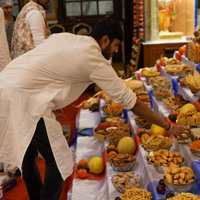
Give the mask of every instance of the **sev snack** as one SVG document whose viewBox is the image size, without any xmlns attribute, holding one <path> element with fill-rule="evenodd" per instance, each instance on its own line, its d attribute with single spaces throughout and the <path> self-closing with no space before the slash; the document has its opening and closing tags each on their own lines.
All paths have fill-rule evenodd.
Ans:
<svg viewBox="0 0 200 200">
<path fill-rule="evenodd" d="M 190 148 L 198 150 L 200 150 L 200 140 L 198 140 L 194 141 L 194 142 L 190 144 Z"/>
<path fill-rule="evenodd" d="M 130 136 L 130 126 L 129 124 L 125 124 L 121 127 L 116 128 L 118 129 L 114 129 L 108 130 L 109 134 L 108 133 L 107 137 L 110 143 L 115 144 L 113 145 L 117 145 L 120 139 L 127 136 Z"/>
<path fill-rule="evenodd" d="M 191 193 L 182 193 L 180 194 L 179 194 L 171 198 L 166 198 L 169 200 L 200 200 L 200 196 L 195 195 Z"/>
<path fill-rule="evenodd" d="M 124 194 L 120 196 L 121 200 L 151 200 L 152 198 L 152 197 L 151 193 L 144 189 L 136 188 L 132 187 L 134 188 L 128 189 L 127 188 Z"/>
</svg>

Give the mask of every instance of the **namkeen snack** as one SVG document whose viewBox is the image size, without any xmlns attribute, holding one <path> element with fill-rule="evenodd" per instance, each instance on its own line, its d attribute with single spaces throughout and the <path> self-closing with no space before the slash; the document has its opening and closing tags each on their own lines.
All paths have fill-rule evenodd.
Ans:
<svg viewBox="0 0 200 200">
<path fill-rule="evenodd" d="M 111 178 L 113 184 L 119 192 L 125 192 L 126 189 L 130 189 L 134 187 L 135 188 L 139 187 L 141 185 L 142 179 L 138 174 L 128 172 L 126 173 L 119 173 L 113 176 L 112 179 Z"/>
<path fill-rule="evenodd" d="M 151 136 L 145 140 L 141 142 L 143 142 L 143 147 L 146 149 L 152 150 L 167 149 L 171 147 L 174 141 L 174 139 L 171 140 L 170 138 L 158 135 L 156 136 Z"/>
<path fill-rule="evenodd" d="M 121 105 L 121 104 L 115 102 L 111 102 L 113 103 L 107 105 L 105 109 L 105 113 L 108 114 L 121 114 L 123 110 L 122 106 Z"/>
<path fill-rule="evenodd" d="M 159 151 L 155 151 L 153 152 L 153 156 L 149 157 L 151 158 L 151 163 L 152 161 L 155 165 L 160 166 L 168 166 L 172 163 L 178 165 L 183 163 L 184 161 L 183 155 L 182 157 L 179 152 L 171 152 L 167 150 L 162 150 L 160 149 Z"/>
<path fill-rule="evenodd" d="M 117 145 L 119 141 L 122 137 L 130 136 L 130 125 L 128 124 L 124 124 L 123 126 L 119 127 L 116 129 L 112 129 L 108 130 L 108 134 L 107 137 L 110 142 L 115 145 Z"/>
<path fill-rule="evenodd" d="M 189 111 L 189 112 L 178 115 L 177 119 L 178 123 L 179 124 L 187 126 L 195 126 L 200 125 L 200 112 L 194 111 Z"/>
<path fill-rule="evenodd" d="M 200 140 L 198 140 L 194 141 L 194 142 L 190 144 L 190 148 L 197 150 L 199 150 L 200 152 Z"/>
<path fill-rule="evenodd" d="M 168 183 L 181 184 L 185 184 L 190 183 L 195 181 L 195 176 L 192 169 L 189 167 L 183 166 L 185 167 L 179 167 L 179 166 L 172 163 L 171 163 L 168 169 L 168 170 L 165 171 L 164 176 L 166 180 Z"/>
<path fill-rule="evenodd" d="M 200 200 L 200 197 L 191 193 L 183 193 L 179 194 L 171 198 L 167 198 L 167 200 Z"/>
<path fill-rule="evenodd" d="M 121 200 L 151 200 L 152 198 L 152 197 L 151 193 L 144 189 L 136 188 L 132 187 L 134 188 L 128 189 L 127 188 L 124 194 L 120 196 Z"/>
</svg>

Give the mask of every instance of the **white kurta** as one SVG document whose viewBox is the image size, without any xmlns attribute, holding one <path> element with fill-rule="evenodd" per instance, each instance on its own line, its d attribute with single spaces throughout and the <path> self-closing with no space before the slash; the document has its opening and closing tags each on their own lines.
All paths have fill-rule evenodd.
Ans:
<svg viewBox="0 0 200 200">
<path fill-rule="evenodd" d="M 72 155 L 65 139 L 63 135 L 61 125 L 56 120 L 52 110 L 62 108 L 68 105 L 78 98 L 90 84 L 94 82 L 116 102 L 119 102 L 124 108 L 131 109 L 135 105 L 136 97 L 132 90 L 127 88 L 125 84 L 117 75 L 113 69 L 109 61 L 103 57 L 99 45 L 92 38 L 84 36 L 79 36 L 67 33 L 61 33 L 59 34 L 54 34 L 37 47 L 10 62 L 0 75 L 0 160 L 21 168 L 24 155 L 29 144 L 33 136 L 38 120 L 43 116 L 46 126 L 47 132 L 56 162 L 63 178 L 64 179 L 72 173 Z"/>
</svg>

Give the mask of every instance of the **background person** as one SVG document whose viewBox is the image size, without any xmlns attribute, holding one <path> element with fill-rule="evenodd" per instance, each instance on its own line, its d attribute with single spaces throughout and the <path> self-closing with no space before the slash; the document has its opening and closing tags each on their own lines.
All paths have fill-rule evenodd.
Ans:
<svg viewBox="0 0 200 200">
<path fill-rule="evenodd" d="M 14 16 L 12 16 L 13 5 L 13 1 L 11 0 L 0 0 L 0 7 L 3 9 L 4 13 L 5 22 L 6 32 L 8 42 L 9 50 L 10 52 L 11 48 L 11 45 L 12 37 L 14 26 L 15 20 Z"/>
<path fill-rule="evenodd" d="M 0 129 L 2 132 L 0 135 L 0 160 L 10 163 L 21 168 L 24 180 L 31 200 L 41 199 L 44 200 L 55 200 L 59 198 L 62 189 L 63 181 L 73 172 L 72 159 L 72 155 L 66 140 L 63 134 L 61 125 L 56 119 L 52 110 L 63 108 L 77 99 L 91 83 L 95 83 L 108 95 L 116 102 L 120 103 L 124 108 L 132 110 L 136 114 L 151 122 L 156 124 L 166 129 L 170 129 L 170 132 L 175 135 L 180 135 L 184 132 L 189 135 L 191 129 L 179 125 L 170 127 L 168 122 L 156 115 L 154 112 L 147 108 L 145 104 L 137 98 L 135 93 L 118 77 L 109 60 L 114 54 L 118 52 L 118 47 L 123 38 L 122 31 L 120 25 L 111 19 L 104 19 L 96 24 L 90 37 L 82 37 L 68 33 L 60 33 L 51 35 L 49 38 L 32 50 L 22 55 L 10 62 L 0 75 L 0 106 L 1 110 L 0 119 Z M 46 166 L 44 185 L 42 183 L 35 159 L 38 150 L 44 158 Z"/>
<path fill-rule="evenodd" d="M 49 0 L 32 0 L 24 6 L 18 15 L 15 23 L 12 41 L 11 48 L 11 58 L 13 59 L 32 49 L 48 38 L 50 34 L 50 30 L 46 20 L 46 10 L 49 8 L 50 4 Z"/>
<path fill-rule="evenodd" d="M 8 45 L 7 38 L 5 30 L 5 26 L 4 13 L 2 8 L 0 6 L 0 72 L 2 71 L 11 60 L 10 56 L 9 51 Z"/>
</svg>

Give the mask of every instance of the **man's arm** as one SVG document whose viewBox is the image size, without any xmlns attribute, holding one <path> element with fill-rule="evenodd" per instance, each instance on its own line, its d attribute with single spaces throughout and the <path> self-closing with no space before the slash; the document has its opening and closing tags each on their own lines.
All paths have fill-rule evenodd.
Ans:
<svg viewBox="0 0 200 200">
<path fill-rule="evenodd" d="M 132 112 L 137 115 L 141 117 L 147 121 L 162 127 L 162 128 L 167 129 L 170 127 L 169 122 L 166 121 L 156 114 L 144 104 L 141 100 L 137 98 L 135 106 L 131 109 Z M 182 134 L 185 134 L 189 136 L 189 137 L 191 136 L 191 132 L 190 129 L 184 126 L 178 125 L 172 125 L 171 130 L 168 131 L 176 137 L 178 136 L 182 138 L 183 137 Z"/>
<path fill-rule="evenodd" d="M 29 11 L 26 15 L 26 22 L 29 24 L 33 38 L 34 45 L 35 47 L 45 40 L 45 32 L 44 34 L 45 28 L 45 22 L 43 17 L 41 13 L 37 10 L 33 10 Z"/>
</svg>

